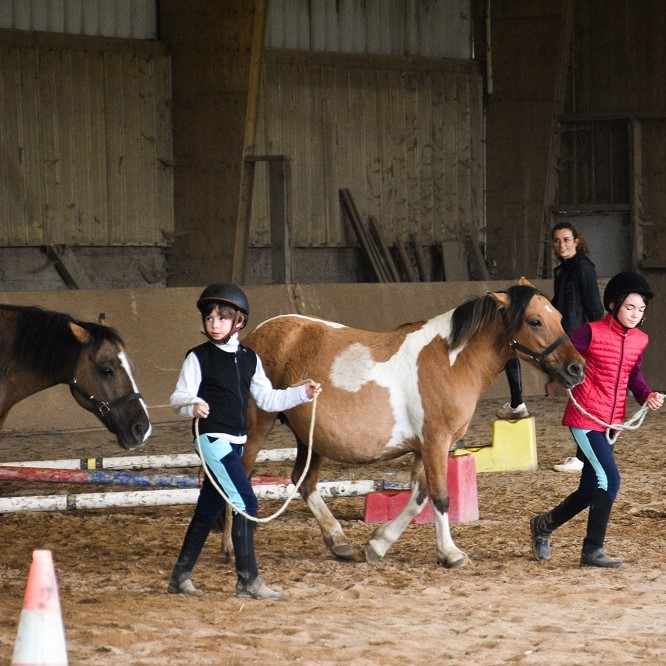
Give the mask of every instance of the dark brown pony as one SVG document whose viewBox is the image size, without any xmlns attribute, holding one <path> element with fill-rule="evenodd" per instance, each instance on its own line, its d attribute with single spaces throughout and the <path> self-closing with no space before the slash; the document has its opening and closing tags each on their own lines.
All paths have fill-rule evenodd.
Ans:
<svg viewBox="0 0 666 666">
<path fill-rule="evenodd" d="M 77 321 L 68 315 L 35 307 L 0 305 L 0 431 L 11 408 L 26 397 L 57 384 L 67 384 L 76 402 L 99 418 L 109 431 L 116 435 L 119 445 L 125 449 L 132 449 L 143 443 L 152 431 L 145 403 L 134 380 L 130 361 L 125 351 L 123 341 L 116 330 L 108 326 Z"/>
<path fill-rule="evenodd" d="M 259 354 L 275 387 L 285 388 L 311 376 L 323 386 L 317 409 L 311 465 L 299 491 L 319 523 L 327 546 L 339 558 L 353 558 L 352 545 L 316 490 L 322 458 L 360 465 L 388 460 L 410 453 L 414 454 L 410 500 L 398 517 L 377 528 L 364 548 L 367 561 L 379 561 L 430 497 L 435 518 L 437 561 L 446 567 L 459 567 L 469 559 L 453 542 L 448 521 L 447 460 L 450 448 L 465 435 L 480 397 L 514 354 L 549 373 L 568 389 L 583 380 L 585 363 L 562 330 L 560 313 L 526 280 L 504 292 L 490 293 L 427 321 L 408 324 L 389 332 L 369 332 L 305 316 L 285 315 L 261 323 L 243 342 Z M 264 412 L 251 404 L 244 465 L 249 472 L 278 415 Z M 302 405 L 288 411 L 285 417 L 297 440 L 297 456 L 292 475 L 294 483 L 301 477 L 306 459 L 312 405 Z"/>
</svg>

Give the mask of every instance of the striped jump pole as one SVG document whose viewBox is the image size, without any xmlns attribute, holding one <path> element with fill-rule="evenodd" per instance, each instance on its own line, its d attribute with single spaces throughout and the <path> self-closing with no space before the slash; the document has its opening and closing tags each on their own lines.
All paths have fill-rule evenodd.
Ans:
<svg viewBox="0 0 666 666">
<path fill-rule="evenodd" d="M 144 486 L 170 488 L 200 488 L 204 477 L 194 474 L 187 475 L 166 473 L 150 475 L 119 471 L 79 470 L 0 466 L 0 481 L 23 481 L 95 485 Z M 252 485 L 270 483 L 288 483 L 289 479 L 261 476 L 256 476 L 252 478 Z"/>
<path fill-rule="evenodd" d="M 201 486 L 197 475 L 161 474 L 150 475 L 119 471 L 81 470 L 2 466 L 0 470 L 0 481 L 27 481 L 74 484 L 103 485 L 126 485 L 186 488 L 196 488 Z"/>
<path fill-rule="evenodd" d="M 0 467 L 26 467 L 56 469 L 90 470 L 111 469 L 140 469 L 163 468 L 182 468 L 200 466 L 200 460 L 196 453 L 184 454 L 116 457 L 71 459 L 36 461 L 0 462 Z M 294 461 L 296 456 L 296 448 L 283 448 L 279 449 L 268 449 L 260 451 L 256 459 L 256 463 L 267 462 L 273 462 Z"/>
<path fill-rule="evenodd" d="M 196 488 L 180 488 L 137 491 L 129 492 L 120 491 L 105 493 L 87 493 L 67 495 L 32 496 L 0 498 L 0 513 L 118 508 L 195 504 L 200 491 Z M 407 488 L 410 484 L 389 482 L 378 480 L 354 480 L 352 481 L 323 481 L 318 484 L 319 493 L 325 498 L 365 496 L 372 492 Z M 284 500 L 293 492 L 294 486 L 290 483 L 263 483 L 255 486 L 255 493 L 260 500 Z"/>
</svg>

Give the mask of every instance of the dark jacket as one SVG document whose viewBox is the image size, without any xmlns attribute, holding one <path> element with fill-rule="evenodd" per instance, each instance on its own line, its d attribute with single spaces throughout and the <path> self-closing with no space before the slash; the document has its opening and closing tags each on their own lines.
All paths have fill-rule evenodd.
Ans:
<svg viewBox="0 0 666 666">
<path fill-rule="evenodd" d="M 572 331 L 588 322 L 602 319 L 605 313 L 600 297 L 597 277 L 594 265 L 585 254 L 578 252 L 573 258 L 562 262 L 554 268 L 554 294 L 552 302 L 562 315 L 562 325 L 566 333 Z"/>
</svg>

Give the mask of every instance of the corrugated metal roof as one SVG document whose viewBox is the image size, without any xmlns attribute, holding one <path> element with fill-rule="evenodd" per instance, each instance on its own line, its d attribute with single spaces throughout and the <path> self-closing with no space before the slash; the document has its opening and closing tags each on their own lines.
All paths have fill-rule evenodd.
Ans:
<svg viewBox="0 0 666 666">
<path fill-rule="evenodd" d="M 157 0 L 19 0 L 0 0 L 0 28 L 27 31 L 56 32 L 60 33 L 123 38 L 158 39 Z"/>
<path fill-rule="evenodd" d="M 473 30 L 470 0 L 270 0 L 268 12 L 267 43 L 268 48 L 347 53 L 359 53 L 383 55 L 409 55 L 439 58 L 471 59 Z"/>
</svg>

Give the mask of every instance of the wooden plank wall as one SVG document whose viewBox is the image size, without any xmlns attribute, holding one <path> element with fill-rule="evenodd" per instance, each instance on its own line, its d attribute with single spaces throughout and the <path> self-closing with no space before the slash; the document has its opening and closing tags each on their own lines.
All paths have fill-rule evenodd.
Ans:
<svg viewBox="0 0 666 666">
<path fill-rule="evenodd" d="M 623 185 L 633 187 L 638 200 L 634 202 L 638 215 L 634 231 L 638 266 L 651 269 L 666 269 L 666 188 L 663 183 L 666 170 L 666 58 L 666 3 L 634 3 L 621 0 L 592 0 L 584 3 L 576 3 L 575 62 L 570 114 L 601 125 L 613 118 L 616 125 L 624 123 L 626 133 L 638 126 L 639 142 L 633 152 L 629 146 L 620 158 L 640 175 L 640 182 L 633 182 L 630 174 Z M 640 159 L 640 164 L 632 164 L 632 159 Z"/>
<path fill-rule="evenodd" d="M 288 157 L 290 169 L 290 214 L 292 245 L 302 247 L 343 247 L 355 244 L 353 232 L 340 210 L 338 190 L 349 187 L 362 217 L 376 217 L 388 242 L 418 230 L 425 245 L 462 237 L 466 233 L 477 234 L 483 225 L 483 172 L 484 168 L 481 78 L 475 63 L 460 61 L 317 54 L 268 50 L 265 54 L 256 150 L 258 154 L 280 154 Z M 250 242 L 253 246 L 267 246 L 270 236 L 266 174 L 258 164 L 255 183 Z"/>
<path fill-rule="evenodd" d="M 574 33 L 567 101 L 560 131 L 565 143 L 557 168 L 561 176 L 562 195 L 571 208 L 586 202 L 595 211 L 636 208 L 633 233 L 637 268 L 666 269 L 666 190 L 664 186 L 666 130 L 666 3 L 617 0 L 523 0 L 513 3 L 491 3 L 491 49 L 494 94 L 487 104 L 487 214 L 488 242 L 486 259 L 496 266 L 495 277 L 510 279 L 523 274 L 534 278 L 541 246 L 549 135 L 553 119 L 554 83 L 557 79 L 556 66 L 567 3 L 574 2 Z M 632 126 L 639 129 L 641 137 L 636 144 L 629 130 Z M 571 132 L 575 132 L 581 150 L 574 150 Z M 577 171 L 576 180 L 567 177 Z M 629 195 L 638 197 L 629 203 Z M 641 163 L 631 163 L 636 156 Z"/>
<path fill-rule="evenodd" d="M 40 33 L 0 33 L 0 222 L 0 245 L 17 247 L 62 244 L 74 246 L 165 245 L 164 232 L 173 232 L 173 206 L 170 59 L 160 44 L 138 41 L 59 36 Z"/>
</svg>

